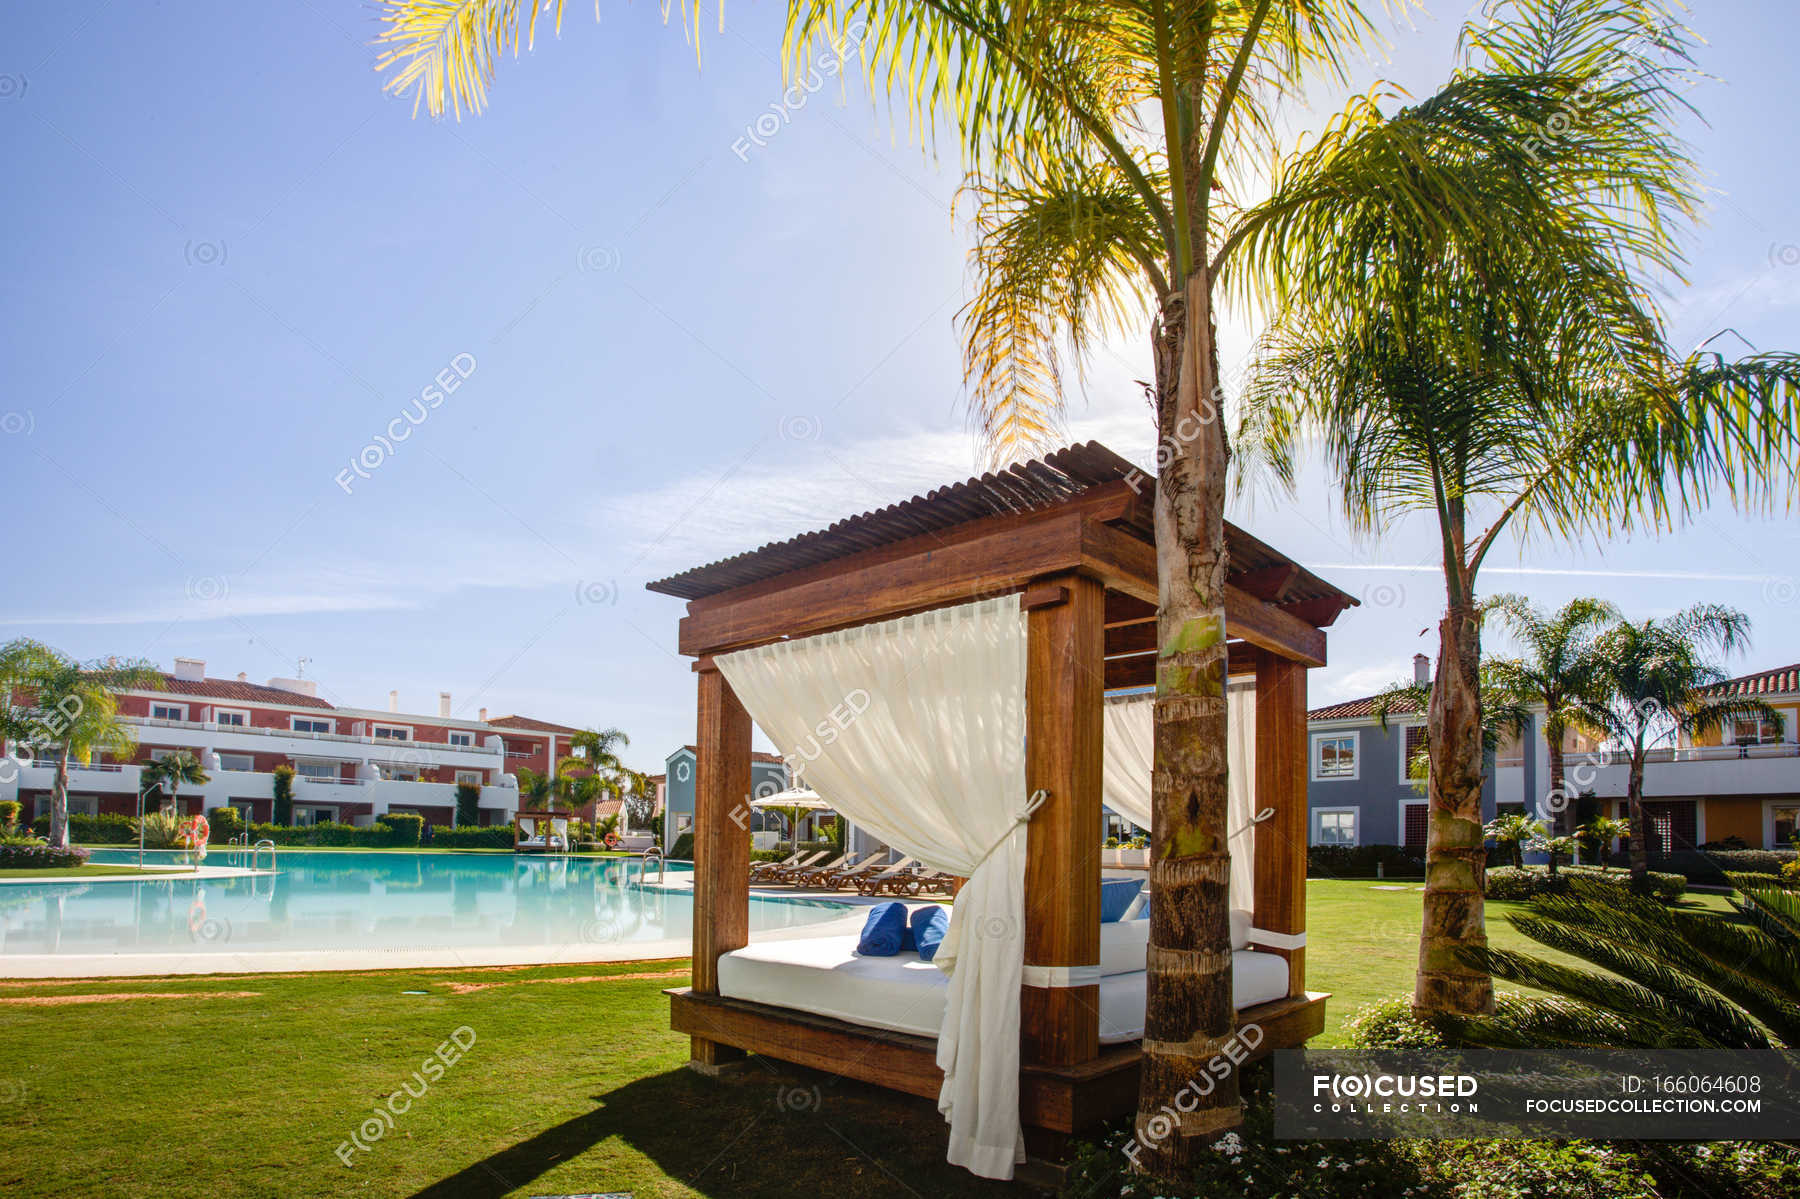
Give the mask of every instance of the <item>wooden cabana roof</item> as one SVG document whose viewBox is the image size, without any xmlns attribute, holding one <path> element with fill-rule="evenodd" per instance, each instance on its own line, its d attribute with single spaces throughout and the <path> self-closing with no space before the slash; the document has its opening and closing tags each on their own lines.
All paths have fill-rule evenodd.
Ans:
<svg viewBox="0 0 1800 1199">
<path fill-rule="evenodd" d="M 1089 442 L 1060 449 L 1043 458 L 939 488 L 894 505 L 841 519 L 822 530 L 807 533 L 688 570 L 648 584 L 651 591 L 691 600 L 710 596 L 873 549 L 991 517 L 1019 516 L 1059 507 L 1103 487 L 1123 485 L 1140 488 L 1145 499 L 1112 524 L 1154 544 L 1149 500 L 1154 478 L 1101 443 Z M 1229 521 L 1226 530 L 1230 559 L 1228 581 L 1259 599 L 1287 609 L 1316 627 L 1327 627 L 1343 609 L 1360 602 Z"/>
</svg>

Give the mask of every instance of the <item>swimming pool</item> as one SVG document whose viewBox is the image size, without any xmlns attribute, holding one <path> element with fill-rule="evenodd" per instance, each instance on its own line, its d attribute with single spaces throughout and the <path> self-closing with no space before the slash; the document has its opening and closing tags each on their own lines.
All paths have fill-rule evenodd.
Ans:
<svg viewBox="0 0 1800 1199">
<path fill-rule="evenodd" d="M 636 859 L 526 855 L 283 850 L 273 875 L 196 879 L 140 879 L 0 886 L 0 973 L 31 955 L 178 955 L 191 962 L 193 955 L 397 954 L 409 964 L 550 961 L 686 954 L 694 905 L 679 876 L 692 868 L 674 864 L 666 887 Z M 750 932 L 794 928 L 839 918 L 851 909 L 828 900 L 753 896 L 749 903 Z M 136 850 L 96 849 L 93 862 L 136 862 Z M 151 852 L 145 859 L 170 864 L 177 855 Z M 229 858 L 214 852 L 207 865 L 231 865 Z M 291 968 L 320 968 L 317 962 L 295 962 Z"/>
</svg>

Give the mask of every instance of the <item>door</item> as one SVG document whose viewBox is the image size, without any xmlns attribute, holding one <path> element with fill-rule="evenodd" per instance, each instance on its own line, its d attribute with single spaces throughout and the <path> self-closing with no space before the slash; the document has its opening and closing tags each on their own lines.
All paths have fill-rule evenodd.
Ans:
<svg viewBox="0 0 1800 1199">
<path fill-rule="evenodd" d="M 1404 825 L 1403 829 L 1404 845 L 1410 849 L 1424 850 L 1428 845 L 1429 823 L 1429 804 L 1424 802 L 1404 804 Z"/>
</svg>

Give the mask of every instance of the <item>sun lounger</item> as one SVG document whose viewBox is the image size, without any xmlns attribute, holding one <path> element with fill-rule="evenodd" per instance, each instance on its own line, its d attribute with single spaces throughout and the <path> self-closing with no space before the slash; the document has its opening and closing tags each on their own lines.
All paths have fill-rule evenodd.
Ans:
<svg viewBox="0 0 1800 1199">
<path fill-rule="evenodd" d="M 908 878 L 896 879 L 889 889 L 897 893 L 903 889 L 905 894 L 912 896 L 930 894 L 953 895 L 957 876 L 941 871 L 924 874 L 916 874 Z"/>
<path fill-rule="evenodd" d="M 804 857 L 804 851 L 796 851 L 787 858 L 778 862 L 767 862 L 753 863 L 750 868 L 749 876 L 750 882 L 756 882 L 766 876 L 798 866 Z"/>
<path fill-rule="evenodd" d="M 783 867 L 766 873 L 759 881 L 763 885 L 776 884 L 790 884 L 803 873 L 823 863 L 829 857 L 829 851 L 818 851 L 807 856 L 796 865 Z"/>
<path fill-rule="evenodd" d="M 860 894 L 869 896 L 882 894 L 897 882 L 903 884 L 913 878 L 918 864 L 915 858 L 909 856 L 877 872 L 861 875 L 849 880 Z"/>
<path fill-rule="evenodd" d="M 851 871 L 863 868 L 874 855 L 861 855 L 850 853 L 842 856 L 830 863 L 809 869 L 803 872 L 794 872 L 790 877 L 790 881 L 802 887 L 815 888 L 826 887 L 831 876 L 845 874 Z"/>
</svg>

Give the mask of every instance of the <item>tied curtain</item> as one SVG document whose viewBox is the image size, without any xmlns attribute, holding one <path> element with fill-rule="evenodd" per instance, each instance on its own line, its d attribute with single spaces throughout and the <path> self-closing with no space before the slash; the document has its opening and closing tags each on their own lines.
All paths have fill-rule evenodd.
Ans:
<svg viewBox="0 0 1800 1199">
<path fill-rule="evenodd" d="M 1144 830 L 1152 825 L 1153 695 L 1145 694 L 1108 699 L 1104 709 L 1103 804 Z M 1233 909 L 1253 909 L 1253 827 L 1255 812 L 1254 745 L 1255 691 L 1252 685 L 1234 685 L 1227 688 L 1228 746 L 1227 760 L 1228 780 L 1227 830 L 1230 854 L 1229 903 Z"/>
<path fill-rule="evenodd" d="M 1026 622 L 1017 594 L 722 655 L 716 664 L 753 719 L 814 790 L 842 815 L 926 866 L 966 877 L 934 963 L 947 975 L 947 1007 L 938 1039 L 937 1063 L 945 1076 L 937 1105 L 950 1125 L 948 1160 L 984 1177 L 1008 1179 L 1024 1156 L 1018 1111 L 1020 993 L 1024 938 L 1023 880 L 1030 804 L 1025 789 Z"/>
</svg>

